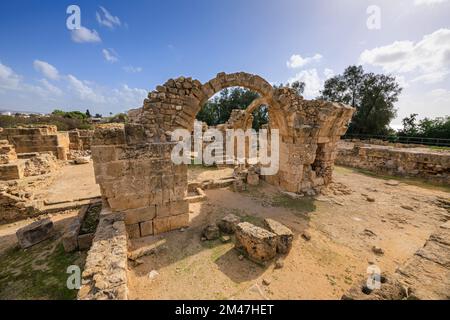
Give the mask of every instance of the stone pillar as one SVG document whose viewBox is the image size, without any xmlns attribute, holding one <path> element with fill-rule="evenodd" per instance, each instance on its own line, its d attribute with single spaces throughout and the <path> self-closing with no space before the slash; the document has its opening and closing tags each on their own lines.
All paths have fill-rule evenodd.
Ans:
<svg viewBox="0 0 450 320">
<path fill-rule="evenodd" d="M 123 212 L 125 216 L 125 222 L 128 234 L 132 239 L 162 233 L 187 226 L 189 222 L 189 205 L 186 199 L 187 191 L 187 165 L 174 165 L 171 159 L 171 153 L 175 144 L 170 142 L 160 142 L 144 143 L 136 136 L 136 132 L 122 127 L 97 128 L 94 136 L 92 150 L 96 180 L 100 184 L 104 203 L 109 206 L 112 212 Z"/>
</svg>

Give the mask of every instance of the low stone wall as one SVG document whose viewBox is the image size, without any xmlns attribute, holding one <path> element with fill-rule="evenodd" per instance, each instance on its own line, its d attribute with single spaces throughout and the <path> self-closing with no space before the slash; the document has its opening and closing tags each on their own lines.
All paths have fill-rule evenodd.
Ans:
<svg viewBox="0 0 450 320">
<path fill-rule="evenodd" d="M 340 165 L 369 170 L 377 173 L 426 179 L 433 182 L 450 185 L 450 152 L 437 152 L 424 148 L 412 148 L 404 149 L 385 146 L 341 143 L 338 148 L 338 153 L 335 164 Z"/>
<path fill-rule="evenodd" d="M 67 160 L 67 154 L 69 150 L 69 135 L 66 133 L 57 132 L 56 126 L 43 126 L 39 127 L 31 127 L 5 128 L 0 131 L 0 140 L 8 140 L 10 144 L 14 145 L 15 149 L 17 153 L 46 152 L 51 152 L 60 160 Z"/>
<path fill-rule="evenodd" d="M 107 209 L 103 209 L 100 215 L 100 221 L 90 250 L 89 250 L 84 270 L 82 276 L 82 285 L 78 293 L 78 300 L 124 300 L 128 298 L 127 275 L 127 249 L 128 251 L 127 236 L 123 215 L 120 213 L 112 213 Z"/>
</svg>

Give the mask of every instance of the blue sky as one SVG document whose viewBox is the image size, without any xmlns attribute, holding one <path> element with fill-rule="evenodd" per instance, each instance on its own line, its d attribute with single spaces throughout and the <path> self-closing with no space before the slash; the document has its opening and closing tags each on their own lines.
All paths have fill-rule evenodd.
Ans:
<svg viewBox="0 0 450 320">
<path fill-rule="evenodd" d="M 398 104 L 399 116 L 392 124 L 397 127 L 404 116 L 414 112 L 422 116 L 442 116 L 450 114 L 450 0 L 404 0 L 390 1 L 338 0 L 296 1 L 292 0 L 264 1 L 250 0 L 120 1 L 58 1 L 6 0 L 0 2 L 0 109 L 24 110 L 46 112 L 59 108 L 67 110 L 86 109 L 106 115 L 140 107 L 148 91 L 169 78 L 184 75 L 207 81 L 221 71 L 229 72 L 242 71 L 259 74 L 272 83 L 301 80 L 306 82 L 305 98 L 315 98 L 327 77 L 343 72 L 346 66 L 361 63 L 366 70 L 395 74 L 405 89 Z M 80 6 L 82 30 L 72 31 L 66 28 L 67 7 L 72 4 Z M 366 13 L 369 5 L 376 5 L 379 10 L 380 29 L 369 29 L 366 22 L 374 12 Z"/>
</svg>

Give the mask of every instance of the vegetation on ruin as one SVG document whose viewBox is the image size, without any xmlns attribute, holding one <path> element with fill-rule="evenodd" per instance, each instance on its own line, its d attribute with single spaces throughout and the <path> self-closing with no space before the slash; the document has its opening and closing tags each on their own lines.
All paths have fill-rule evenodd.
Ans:
<svg viewBox="0 0 450 320">
<path fill-rule="evenodd" d="M 102 208 L 102 204 L 96 204 L 98 205 L 94 205 L 90 206 L 87 212 L 84 220 L 80 229 L 80 234 L 87 234 L 94 233 L 97 227 L 99 220 L 100 213 Z"/>
</svg>

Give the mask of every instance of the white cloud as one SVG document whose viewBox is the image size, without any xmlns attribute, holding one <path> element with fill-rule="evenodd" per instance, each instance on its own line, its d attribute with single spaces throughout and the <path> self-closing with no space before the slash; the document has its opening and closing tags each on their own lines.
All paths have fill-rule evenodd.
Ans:
<svg viewBox="0 0 450 320">
<path fill-rule="evenodd" d="M 56 80 L 59 79 L 59 73 L 57 69 L 53 66 L 47 62 L 39 60 L 35 60 L 33 64 L 35 70 L 41 73 L 47 78 L 52 80 Z"/>
<path fill-rule="evenodd" d="M 430 92 L 429 95 L 433 98 L 435 103 L 438 104 L 442 104 L 449 105 L 450 103 L 450 90 L 439 88 L 440 89 L 435 89 Z M 450 109 L 448 112 L 448 115 L 450 115 Z"/>
<path fill-rule="evenodd" d="M 324 71 L 324 75 L 326 79 L 332 78 L 335 74 L 333 70 L 331 69 L 326 68 Z"/>
<path fill-rule="evenodd" d="M 96 30 L 91 30 L 84 27 L 79 28 L 81 29 L 76 29 L 71 31 L 71 37 L 74 42 L 81 43 L 92 43 L 101 42 L 101 39 L 99 35 Z"/>
<path fill-rule="evenodd" d="M 18 89 L 21 79 L 21 77 L 14 72 L 11 68 L 5 65 L 0 62 L 0 89 Z"/>
<path fill-rule="evenodd" d="M 115 26 L 121 26 L 121 22 L 119 18 L 120 17 L 114 16 L 108 11 L 108 10 L 101 6 L 100 7 L 101 13 L 97 11 L 96 13 L 96 17 L 99 24 L 103 26 L 107 27 L 113 30 Z"/>
<path fill-rule="evenodd" d="M 122 104 L 124 109 L 128 109 L 135 108 L 138 106 L 140 107 L 148 94 L 148 90 L 136 88 L 131 88 L 125 83 L 121 88 L 113 90 L 114 96 L 116 102 Z"/>
<path fill-rule="evenodd" d="M 56 108 L 62 108 L 66 110 L 75 109 L 83 110 L 89 107 L 91 111 L 106 114 L 110 112 L 116 113 L 125 111 L 129 109 L 141 107 L 144 100 L 148 93 L 145 89 L 131 87 L 126 84 L 116 88 L 101 86 L 93 82 L 79 79 L 75 76 L 71 74 L 67 75 L 59 75 L 60 84 L 64 83 L 66 86 L 59 87 L 51 83 L 47 78 L 43 78 L 34 82 L 25 82 L 22 76 L 16 73 L 10 67 L 0 63 L 0 107 L 7 108 L 13 110 L 39 110 L 43 112 L 48 112 Z"/>
<path fill-rule="evenodd" d="M 86 81 L 82 81 L 78 79 L 74 76 L 70 74 L 67 77 L 67 79 L 69 84 L 69 88 L 72 92 L 73 90 L 81 100 L 96 103 L 101 103 L 105 102 L 105 97 L 101 94 L 97 92 L 95 92 L 93 88 L 92 89 Z"/>
<path fill-rule="evenodd" d="M 60 96 L 63 94 L 62 90 L 48 82 L 48 80 L 46 79 L 42 79 L 38 81 L 43 85 L 43 86 L 46 90 L 48 92 L 51 94 L 55 95 Z"/>
<path fill-rule="evenodd" d="M 364 51 L 360 56 L 360 63 L 381 67 L 385 72 L 406 73 L 416 73 L 414 81 L 420 81 L 430 83 L 434 83 L 444 80 L 450 72 L 450 29 L 440 29 L 432 33 L 424 36 L 423 39 L 415 43 L 411 41 L 397 41 L 389 45 Z"/>
<path fill-rule="evenodd" d="M 123 67 L 123 70 L 128 73 L 138 73 L 143 71 L 142 67 L 136 67 L 129 65 L 131 66 L 127 66 Z"/>
<path fill-rule="evenodd" d="M 325 69 L 322 77 L 316 69 L 310 69 L 308 70 L 303 70 L 295 75 L 295 76 L 289 79 L 288 82 L 291 83 L 296 81 L 300 81 L 305 83 L 305 88 L 304 93 L 305 97 L 310 98 L 315 98 L 319 95 L 321 90 L 323 89 L 324 83 L 326 80 L 334 75 L 334 71 L 330 69 Z"/>
<path fill-rule="evenodd" d="M 300 54 L 295 54 L 290 57 L 290 58 L 286 63 L 287 67 L 293 69 L 302 67 L 310 63 L 319 61 L 322 59 L 322 55 L 318 54 L 315 54 L 315 55 L 311 57 L 307 57 L 303 58 Z"/>
<path fill-rule="evenodd" d="M 444 3 L 448 1 L 449 0 L 415 0 L 414 4 L 415 6 L 428 5 L 434 5 Z"/>
<path fill-rule="evenodd" d="M 110 48 L 111 49 L 103 49 L 102 52 L 105 59 L 107 61 L 111 63 L 114 63 L 118 61 L 118 56 L 114 49 Z"/>
</svg>

